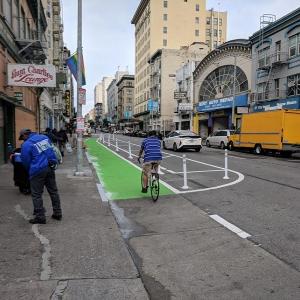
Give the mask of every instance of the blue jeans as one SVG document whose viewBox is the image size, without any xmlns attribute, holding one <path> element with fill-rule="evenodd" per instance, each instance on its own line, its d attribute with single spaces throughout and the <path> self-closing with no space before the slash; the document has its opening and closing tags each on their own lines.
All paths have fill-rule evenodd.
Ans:
<svg viewBox="0 0 300 300">
<path fill-rule="evenodd" d="M 53 213 L 56 215 L 62 215 L 61 205 L 55 178 L 55 171 L 48 167 L 39 173 L 30 179 L 31 191 L 34 209 L 35 214 L 36 218 L 41 219 L 45 219 L 45 210 L 43 204 L 42 194 L 45 186 L 51 198 Z"/>
</svg>

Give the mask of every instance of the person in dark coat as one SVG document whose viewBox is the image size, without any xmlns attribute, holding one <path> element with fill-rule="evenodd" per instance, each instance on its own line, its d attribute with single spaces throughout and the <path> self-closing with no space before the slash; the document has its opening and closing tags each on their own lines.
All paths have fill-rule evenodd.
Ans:
<svg viewBox="0 0 300 300">
<path fill-rule="evenodd" d="M 14 170 L 13 177 L 15 185 L 15 186 L 19 187 L 19 191 L 24 194 L 28 196 L 31 192 L 30 187 L 29 175 L 27 171 L 23 165 L 21 159 L 21 148 L 16 148 L 12 153 L 10 157 L 11 163 L 13 164 Z"/>
<path fill-rule="evenodd" d="M 64 154 L 65 146 L 68 141 L 68 137 L 66 132 L 67 131 L 62 128 L 61 128 L 59 132 L 58 131 L 57 135 L 59 139 L 58 138 L 59 149 L 61 153 L 62 157 L 64 157 Z"/>
</svg>

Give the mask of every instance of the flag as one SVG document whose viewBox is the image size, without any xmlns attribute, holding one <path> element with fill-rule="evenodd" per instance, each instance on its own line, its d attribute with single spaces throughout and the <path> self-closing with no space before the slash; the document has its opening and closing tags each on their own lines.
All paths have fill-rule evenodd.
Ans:
<svg viewBox="0 0 300 300">
<path fill-rule="evenodd" d="M 73 55 L 66 59 L 66 63 L 74 77 L 77 81 L 77 53 L 76 51 Z M 83 55 L 82 58 L 81 68 L 82 74 L 82 86 L 86 85 L 85 72 L 84 64 L 83 59 Z"/>
</svg>

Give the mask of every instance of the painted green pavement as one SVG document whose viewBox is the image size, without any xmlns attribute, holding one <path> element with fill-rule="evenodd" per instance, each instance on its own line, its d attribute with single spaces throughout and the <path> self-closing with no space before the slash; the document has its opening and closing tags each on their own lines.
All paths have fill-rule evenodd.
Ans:
<svg viewBox="0 0 300 300">
<path fill-rule="evenodd" d="M 101 183 L 102 184 L 107 195 L 110 200 L 122 200 L 136 198 L 142 198 L 149 197 L 151 193 L 145 194 L 141 193 L 140 179 L 141 175 L 141 171 L 136 168 L 107 149 L 102 145 L 98 143 L 96 139 L 90 138 L 85 143 L 97 174 Z M 175 194 L 161 183 L 160 184 L 160 195 L 168 195 Z"/>
</svg>

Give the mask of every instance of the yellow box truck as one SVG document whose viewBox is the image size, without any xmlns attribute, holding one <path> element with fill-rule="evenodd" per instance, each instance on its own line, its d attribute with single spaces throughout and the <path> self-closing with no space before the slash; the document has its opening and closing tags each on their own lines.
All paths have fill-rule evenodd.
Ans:
<svg viewBox="0 0 300 300">
<path fill-rule="evenodd" d="M 228 147 L 229 151 L 235 148 L 245 148 L 254 150 L 255 154 L 260 154 L 265 150 L 276 152 L 278 151 L 285 155 L 290 155 L 295 152 L 300 152 L 300 110 L 293 110 L 283 109 L 277 110 L 245 114 L 242 115 L 241 124 L 239 128 L 229 138 Z"/>
</svg>

